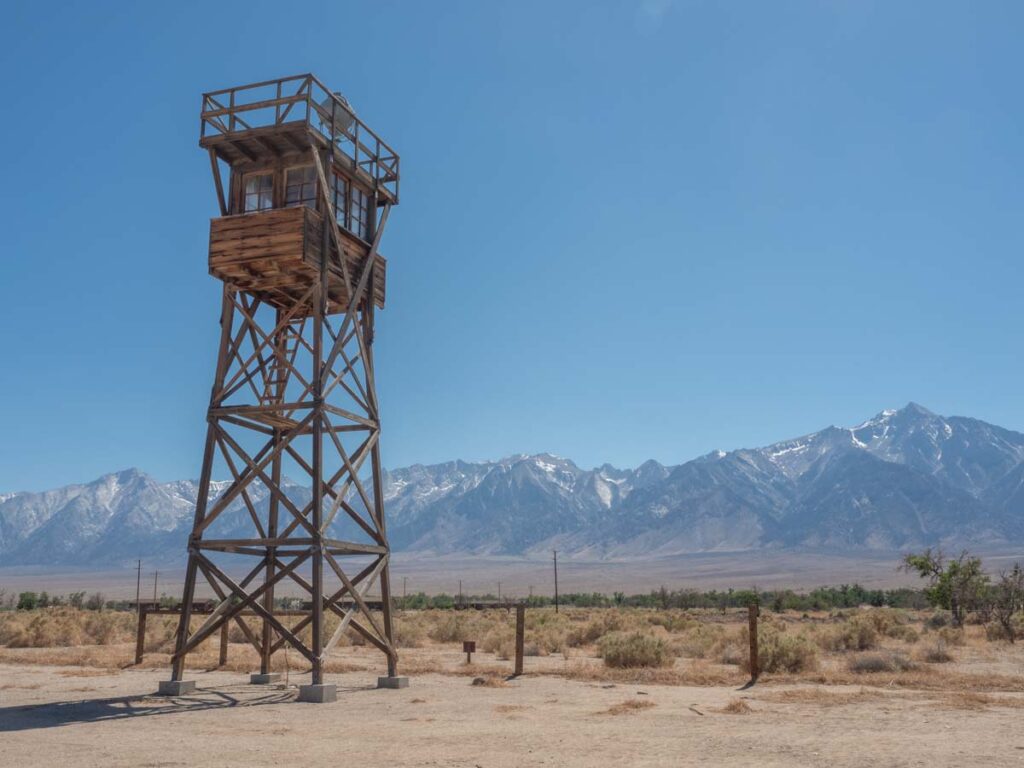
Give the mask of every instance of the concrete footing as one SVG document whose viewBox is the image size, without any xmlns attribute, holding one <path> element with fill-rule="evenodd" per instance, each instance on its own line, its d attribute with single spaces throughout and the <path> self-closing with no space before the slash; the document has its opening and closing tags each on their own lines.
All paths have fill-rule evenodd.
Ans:
<svg viewBox="0 0 1024 768">
<path fill-rule="evenodd" d="M 300 686 L 299 690 L 298 701 L 302 702 L 319 703 L 326 703 L 335 702 L 337 698 L 336 685 L 332 684 L 313 684 Z"/>
<path fill-rule="evenodd" d="M 282 675 L 281 673 L 254 673 L 250 675 L 250 684 L 257 685 L 266 685 L 280 682 Z"/>
<path fill-rule="evenodd" d="M 396 689 L 401 689 L 409 687 L 409 678 L 404 676 L 386 676 L 384 677 L 378 677 L 377 688 Z"/>
<path fill-rule="evenodd" d="M 158 695 L 171 696 L 187 695 L 196 691 L 196 681 L 159 681 Z"/>
</svg>

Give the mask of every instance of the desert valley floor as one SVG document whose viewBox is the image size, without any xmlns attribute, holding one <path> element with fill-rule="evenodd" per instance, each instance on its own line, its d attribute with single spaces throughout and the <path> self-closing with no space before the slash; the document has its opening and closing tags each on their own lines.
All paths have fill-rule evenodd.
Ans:
<svg viewBox="0 0 1024 768">
<path fill-rule="evenodd" d="M 1024 693 L 1000 695 L 1006 705 L 988 705 L 946 693 L 862 689 L 855 686 L 762 685 L 741 693 L 733 688 L 615 684 L 527 676 L 498 687 L 473 685 L 471 676 L 416 675 L 410 688 L 398 691 L 375 690 L 367 673 L 338 674 L 339 702 L 331 705 L 297 704 L 293 687 L 260 688 L 244 684 L 237 673 L 201 672 L 197 694 L 171 700 L 150 695 L 166 674 L 161 670 L 94 672 L 73 668 L 2 665 L 0 669 L 0 764 L 7 766 L 89 766 L 170 768 L 174 766 L 272 766 L 288 764 L 300 753 L 302 765 L 327 765 L 342 760 L 366 766 L 429 766 L 497 768 L 516 766 L 851 766 L 1018 766 L 1024 764 L 1024 733 L 1019 726 Z M 736 700 L 746 704 L 750 712 L 732 715 Z"/>
<path fill-rule="evenodd" d="M 384 672 L 380 653 L 347 640 L 328 656 L 327 681 L 338 685 L 338 701 L 329 705 L 296 702 L 297 685 L 308 682 L 307 668 L 294 652 L 275 654 L 274 665 L 284 678 L 272 686 L 249 686 L 247 673 L 259 666 L 255 651 L 236 633 L 220 666 L 216 642 L 206 642 L 191 656 L 185 678 L 197 681 L 196 693 L 174 698 L 155 696 L 159 681 L 167 679 L 174 624 L 170 616 L 151 620 L 142 664 L 134 664 L 134 615 L 122 612 L 86 612 L 63 609 L 8 612 L 0 618 L 0 767 L 123 767 L 327 765 L 480 767 L 545 766 L 926 766 L 1024 766 L 1024 643 L 1010 644 L 976 623 L 958 631 L 931 613 L 869 608 L 828 612 L 765 614 L 762 621 L 762 664 L 772 666 L 753 687 L 745 687 L 745 612 L 612 609 L 528 610 L 524 675 L 514 678 L 508 650 L 514 624 L 506 611 L 401 611 L 396 618 L 402 672 L 411 679 L 406 690 L 376 690 L 376 676 Z M 663 654 L 647 668 L 613 668 L 607 638 L 629 638 L 640 633 Z M 477 638 L 480 650 L 467 665 L 460 640 Z"/>
</svg>

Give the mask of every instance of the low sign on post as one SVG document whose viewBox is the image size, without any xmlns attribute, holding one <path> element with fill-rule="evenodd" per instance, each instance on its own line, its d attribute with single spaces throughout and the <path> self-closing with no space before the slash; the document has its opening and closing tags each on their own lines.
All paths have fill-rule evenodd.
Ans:
<svg viewBox="0 0 1024 768">
<path fill-rule="evenodd" d="M 466 663 L 469 664 L 471 663 L 471 654 L 476 651 L 476 645 L 475 641 L 465 640 L 463 643 L 463 650 L 466 654 Z"/>
</svg>

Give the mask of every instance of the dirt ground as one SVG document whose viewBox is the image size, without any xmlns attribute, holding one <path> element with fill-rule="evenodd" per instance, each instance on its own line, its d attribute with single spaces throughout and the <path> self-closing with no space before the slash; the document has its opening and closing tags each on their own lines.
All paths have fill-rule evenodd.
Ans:
<svg viewBox="0 0 1024 768">
<path fill-rule="evenodd" d="M 1020 728 L 1024 694 L 929 692 L 841 686 L 760 684 L 744 692 L 730 686 L 698 687 L 589 682 L 528 675 L 497 686 L 473 685 L 473 677 L 433 674 L 414 675 L 407 690 L 376 690 L 367 670 L 329 676 L 340 687 L 337 703 L 322 705 L 297 703 L 295 685 L 306 678 L 293 676 L 290 686 L 256 687 L 238 672 L 194 672 L 198 693 L 170 699 L 152 695 L 167 670 L 150 669 L 115 671 L 84 668 L 2 664 L 0 674 L 0 766 L 129 766 L 133 767 L 323 765 L 355 762 L 361 766 L 649 766 L 1008 766 L 1024 766 L 1024 728 Z"/>
</svg>

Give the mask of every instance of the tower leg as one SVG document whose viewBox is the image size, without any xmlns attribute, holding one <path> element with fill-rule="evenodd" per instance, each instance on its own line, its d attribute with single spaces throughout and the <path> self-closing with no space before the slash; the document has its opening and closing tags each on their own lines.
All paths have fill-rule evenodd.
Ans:
<svg viewBox="0 0 1024 768">
<path fill-rule="evenodd" d="M 194 554 L 189 554 L 179 624 L 176 640 L 175 655 L 172 662 L 172 670 L 171 681 L 178 682 L 182 680 L 186 655 L 183 651 L 188 638 L 192 604 L 194 597 L 195 583 L 197 567 Z"/>
<path fill-rule="evenodd" d="M 186 648 L 189 637 L 198 566 L 197 552 L 194 548 L 195 543 L 193 539 L 206 513 L 216 442 L 216 432 L 212 421 L 208 425 L 197 495 L 192 534 L 189 540 L 189 552 L 174 654 L 172 658 L 171 685 L 165 686 L 161 682 L 161 692 L 172 695 L 194 689 L 194 684 L 183 683 Z M 211 409 L 215 404 L 219 387 L 222 386 L 228 362 L 227 358 L 234 315 L 234 305 L 230 290 L 225 286 L 222 292 L 221 335 L 217 366 L 211 396 Z"/>
<path fill-rule="evenodd" d="M 314 657 L 312 664 L 312 685 L 317 686 L 323 684 L 323 597 L 324 534 L 323 507 L 323 428 L 324 422 L 323 401 L 323 314 L 326 297 L 323 281 L 314 296 L 313 329 L 313 373 L 312 391 L 314 417 L 312 427 L 312 521 L 313 525 L 312 562 L 312 653 Z M 322 281 L 326 280 L 326 270 L 324 268 Z"/>
</svg>

